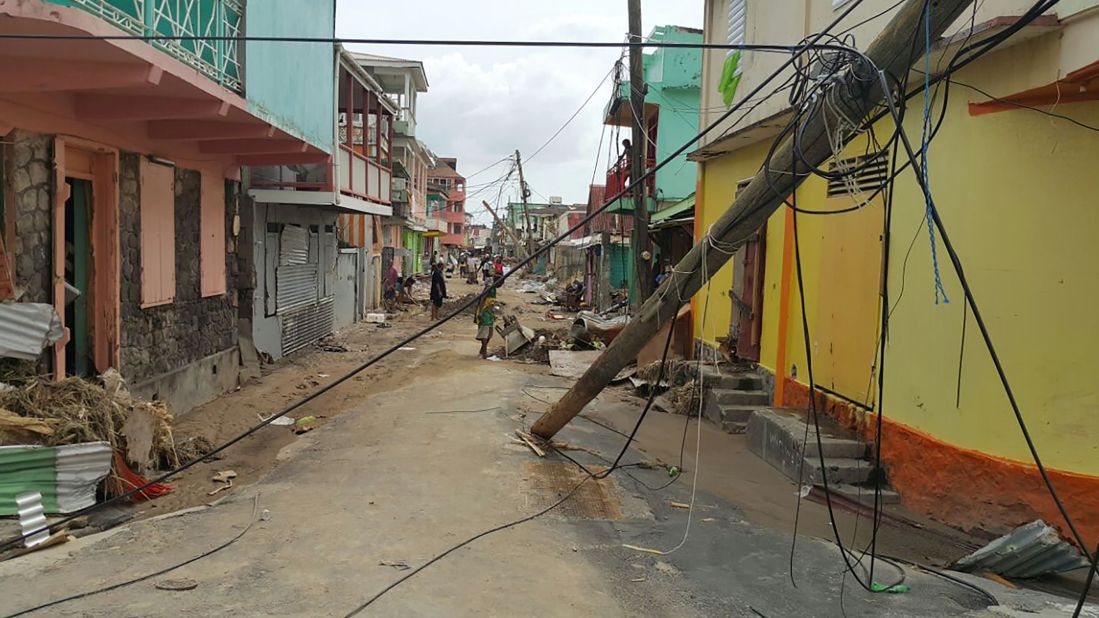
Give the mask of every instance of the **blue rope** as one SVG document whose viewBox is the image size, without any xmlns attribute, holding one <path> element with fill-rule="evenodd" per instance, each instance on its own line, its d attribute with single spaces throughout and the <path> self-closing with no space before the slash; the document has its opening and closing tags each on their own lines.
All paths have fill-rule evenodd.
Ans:
<svg viewBox="0 0 1099 618">
<path fill-rule="evenodd" d="M 923 180 L 927 191 L 925 197 L 926 201 L 925 214 L 929 235 L 935 286 L 935 303 L 939 305 L 940 299 L 945 304 L 950 302 L 942 283 L 937 253 L 937 247 L 930 193 L 930 188 L 928 162 L 928 151 L 930 138 L 931 120 L 931 104 L 930 85 L 931 63 L 930 57 L 931 49 L 931 1 L 927 0 L 925 4 L 924 27 L 925 49 L 924 92 L 924 108 L 922 133 L 921 164 Z"/>
</svg>

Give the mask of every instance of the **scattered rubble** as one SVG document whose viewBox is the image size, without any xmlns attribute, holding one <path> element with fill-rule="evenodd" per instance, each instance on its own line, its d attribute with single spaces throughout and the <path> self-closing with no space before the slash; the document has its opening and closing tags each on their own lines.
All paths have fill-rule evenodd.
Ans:
<svg viewBox="0 0 1099 618">
<path fill-rule="evenodd" d="M 957 561 L 953 568 L 968 572 L 989 571 L 1003 576 L 1027 579 L 1089 566 L 1088 560 L 1076 547 L 1061 539 L 1056 529 L 1041 520 L 1036 520 L 1028 524 L 1018 527 L 1011 532 L 994 540 L 975 552 Z"/>
</svg>

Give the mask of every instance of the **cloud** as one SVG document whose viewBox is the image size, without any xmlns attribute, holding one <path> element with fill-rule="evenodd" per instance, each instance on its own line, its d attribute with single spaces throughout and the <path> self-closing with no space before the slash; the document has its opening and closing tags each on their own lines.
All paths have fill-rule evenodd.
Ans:
<svg viewBox="0 0 1099 618">
<path fill-rule="evenodd" d="M 431 89 L 419 97 L 418 135 L 437 155 L 458 157 L 460 171 L 470 174 L 512 154 L 517 148 L 527 157 L 542 145 L 579 107 L 611 69 L 620 52 L 616 49 L 437 47 L 357 48 L 376 53 L 423 59 Z M 487 0 L 441 3 L 428 0 L 405 0 L 400 3 L 366 3 L 359 0 L 339 0 L 338 34 L 347 37 L 622 41 L 626 30 L 626 1 L 557 0 L 552 3 Z M 571 124 L 523 169 L 537 199 L 541 196 L 562 196 L 566 202 L 585 202 L 596 161 L 596 151 L 603 131 L 602 112 L 611 94 L 610 78 Z M 654 25 L 674 24 L 701 27 L 702 0 L 645 0 L 642 9 L 646 32 Z M 490 182 L 508 170 L 502 164 L 470 180 L 470 186 Z M 495 189 L 472 198 L 468 208 L 475 212 L 482 196 L 495 201 Z M 606 140 L 596 180 L 605 172 Z"/>
</svg>

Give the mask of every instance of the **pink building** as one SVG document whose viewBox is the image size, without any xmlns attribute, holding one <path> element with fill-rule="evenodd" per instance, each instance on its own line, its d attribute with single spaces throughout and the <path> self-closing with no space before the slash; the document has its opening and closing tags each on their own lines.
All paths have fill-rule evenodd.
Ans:
<svg viewBox="0 0 1099 618">
<path fill-rule="evenodd" d="M 445 191 L 447 195 L 446 207 L 442 213 L 433 213 L 444 221 L 447 227 L 446 234 L 442 236 L 442 245 L 449 249 L 464 247 L 466 243 L 465 232 L 465 179 L 457 170 L 457 158 L 438 157 L 435 166 L 428 171 L 428 182 L 433 184 Z"/>
</svg>

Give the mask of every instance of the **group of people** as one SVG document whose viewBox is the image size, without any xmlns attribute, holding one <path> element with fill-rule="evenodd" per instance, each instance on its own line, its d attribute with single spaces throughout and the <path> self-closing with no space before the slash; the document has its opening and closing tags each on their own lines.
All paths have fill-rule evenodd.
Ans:
<svg viewBox="0 0 1099 618">
<path fill-rule="evenodd" d="M 483 258 L 470 254 L 463 257 L 458 264 L 467 277 L 467 283 L 476 283 L 479 272 L 485 285 L 485 290 L 474 313 L 474 321 L 477 326 L 476 338 L 481 344 L 479 353 L 482 358 L 488 358 L 488 345 L 492 337 L 495 321 L 495 311 L 497 300 L 497 287 L 509 270 L 502 256 L 487 256 Z M 402 278 L 393 264 L 390 264 L 384 276 L 384 298 L 387 311 L 394 310 L 397 302 L 411 302 L 411 291 L 416 282 L 415 277 Z M 433 259 L 431 265 L 430 304 L 431 320 L 436 321 L 440 320 L 440 311 L 444 301 L 448 296 L 444 261 Z"/>
</svg>

